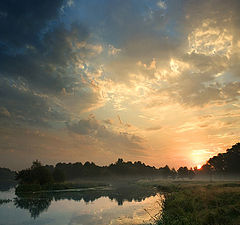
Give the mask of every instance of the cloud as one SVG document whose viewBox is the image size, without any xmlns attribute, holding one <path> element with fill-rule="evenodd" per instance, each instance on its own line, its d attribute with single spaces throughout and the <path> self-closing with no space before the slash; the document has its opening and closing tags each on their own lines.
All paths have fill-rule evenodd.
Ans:
<svg viewBox="0 0 240 225">
<path fill-rule="evenodd" d="M 67 125 L 68 129 L 71 131 L 80 135 L 85 135 L 93 137 L 104 143 L 105 146 L 112 149 L 112 151 L 120 151 L 124 152 L 125 151 L 129 153 L 134 152 L 139 152 L 140 154 L 143 149 L 143 139 L 139 136 L 127 132 L 123 132 L 115 130 L 111 127 L 107 127 L 101 122 L 97 120 L 96 120 L 94 116 L 91 116 L 87 119 L 82 119 L 77 122 L 69 123 Z"/>
<path fill-rule="evenodd" d="M 158 6 L 163 9 L 166 9 L 167 7 L 165 2 L 164 1 L 160 1 L 157 3 L 157 7 Z"/>
<path fill-rule="evenodd" d="M 1 116 L 5 116 L 1 119 L 1 123 L 13 125 L 20 124 L 22 123 L 26 125 L 49 126 L 54 123 L 64 121 L 68 119 L 67 114 L 60 104 L 58 104 L 50 99 L 45 95 L 41 95 L 28 88 L 23 82 L 4 79 L 0 79 L 0 90 L 1 112 Z"/>
<path fill-rule="evenodd" d="M 63 5 L 63 1 L 54 1 L 49 2 L 41 1 L 32 2 L 28 1 L 20 4 L 18 1 L 9 2 L 5 1 L 1 2 L 3 12 L 7 18 L 0 19 L 0 28 L 6 31 L 0 38 L 0 80 L 2 88 L 1 92 L 4 106 L 11 114 L 13 120 L 20 121 L 28 121 L 28 124 L 49 124 L 59 120 L 63 121 L 69 116 L 80 112 L 92 110 L 102 105 L 102 100 L 99 89 L 95 86 L 86 74 L 91 67 L 89 60 L 102 53 L 102 45 L 98 44 L 93 44 L 88 42 L 89 34 L 86 28 L 78 23 L 72 23 L 68 26 L 57 20 L 53 23 L 50 23 L 59 16 L 59 10 Z"/>
<path fill-rule="evenodd" d="M 63 1 L 59 0 L 47 1 L 10 1 L 2 0 L 0 4 L 0 28 L 2 32 L 0 39 L 0 125 L 2 129 L 11 129 L 12 143 L 14 138 L 14 129 L 27 128 L 51 129 L 56 132 L 48 143 L 52 146 L 56 143 L 54 136 L 69 140 L 63 145 L 77 156 L 77 151 L 87 159 L 87 155 L 81 147 L 92 150 L 97 159 L 100 154 L 115 157 L 122 154 L 141 155 L 145 153 L 145 141 L 149 140 L 148 151 L 154 154 L 153 161 L 162 157 L 154 157 L 163 155 L 182 144 L 182 148 L 188 144 L 194 147 L 190 142 L 190 137 L 195 142 L 203 141 L 207 146 L 208 134 L 215 145 L 222 134 L 221 142 L 239 134 L 236 128 L 239 107 L 240 69 L 239 63 L 240 51 L 239 1 L 235 0 L 171 1 L 147 0 L 135 1 L 107 0 L 102 3 L 96 0 L 88 1 Z M 39 150 L 43 154 L 45 149 L 49 149 L 56 155 L 57 150 L 45 145 Z M 94 117 L 84 119 L 88 113 L 94 113 L 99 120 Z M 122 117 L 118 122 L 107 119 L 116 118 L 116 114 Z M 35 142 L 40 144 L 40 138 L 36 136 Z M 185 132 L 192 133 L 189 137 L 184 136 Z M 174 141 L 172 137 L 176 138 L 176 145 L 169 143 Z M 211 115 L 211 118 L 204 119 L 204 115 Z M 233 111 L 232 115 L 222 112 Z M 194 120 L 201 117 L 201 123 Z M 11 149 L 5 146 L 7 142 L 1 148 Z M 129 121 L 130 125 L 121 121 Z M 17 142 L 13 148 L 17 150 Z M 66 135 L 60 136 L 61 131 Z M 88 147 L 84 143 L 91 143 Z M 37 147 L 32 143 L 31 147 Z"/>
<path fill-rule="evenodd" d="M 53 164 L 61 161 L 65 162 L 72 161 L 70 162 L 82 161 L 82 162 L 91 160 L 102 164 L 103 162 L 100 156 L 105 155 L 104 163 L 108 163 L 112 162 L 112 157 L 117 157 L 110 154 L 106 151 L 92 138 L 88 136 L 82 136 L 71 134 L 71 135 L 62 128 L 54 129 L 44 128 L 40 126 L 24 128 L 19 126 L 0 126 L 0 152 L 1 156 L 0 161 L 1 165 L 8 168 L 21 169 L 31 165 L 32 161 L 38 159 L 47 164 Z"/>
<path fill-rule="evenodd" d="M 73 76 L 68 75 L 72 72 L 71 66 L 80 61 L 80 57 L 76 52 L 80 49 L 73 46 L 86 38 L 87 34 L 81 26 L 74 23 L 68 31 L 63 25 L 60 25 L 52 31 L 47 32 L 42 40 L 41 45 L 31 46 L 31 48 L 27 48 L 24 52 L 14 55 L 10 55 L 4 51 L 0 53 L 1 64 L 1 69 L 0 71 L 4 76 L 14 78 L 22 77 L 27 82 L 36 89 L 47 92 L 54 93 L 58 93 L 63 89 L 61 88 L 71 89 L 78 80 Z M 82 53 L 87 51 L 81 47 Z"/>
<path fill-rule="evenodd" d="M 46 0 L 38 0 L 34 1 L 28 0 L 21 2 L 17 0 L 7 1 L 9 0 L 3 0 L 0 2 L 1 16 L 0 25 L 1 35 L 0 39 L 2 44 L 4 43 L 13 47 L 21 47 L 27 44 L 32 44 L 36 43 L 39 39 L 39 32 L 42 31 L 49 22 L 49 21 L 56 20 L 59 14 L 59 11 L 63 4 L 64 0 L 54 0 L 50 1 Z"/>
<path fill-rule="evenodd" d="M 115 27 L 124 22 L 126 18 L 131 17 L 130 11 L 134 11 L 138 16 L 138 22 L 134 19 L 125 27 L 129 34 L 125 34 L 123 28 L 117 27 L 124 32 L 121 36 L 125 41 L 121 43 L 121 51 L 118 56 L 108 61 L 104 66 L 106 76 L 114 82 L 125 84 L 127 88 L 132 90 L 133 97 L 126 96 L 126 91 L 123 87 L 123 93 L 118 95 L 122 96 L 120 104 L 118 108 L 126 109 L 124 99 L 131 99 L 135 102 L 134 95 L 137 86 L 145 86 L 145 93 L 140 97 L 139 102 L 152 101 L 146 104 L 148 106 L 152 105 L 160 107 L 165 104 L 177 103 L 188 107 L 201 107 L 220 104 L 226 104 L 231 101 L 237 101 L 237 98 L 233 98 L 224 91 L 227 86 L 234 88 L 229 74 L 237 74 L 239 70 L 237 60 L 240 51 L 236 52 L 238 40 L 236 33 L 239 29 L 237 25 L 238 17 L 236 10 L 239 3 L 232 1 L 228 4 L 223 1 L 213 1 L 204 1 L 200 4 L 195 4 L 195 1 L 184 1 L 181 6 L 176 2 L 171 2 L 168 7 L 167 12 L 163 14 L 155 9 L 148 8 L 153 13 L 163 16 L 158 20 L 155 16 L 147 17 L 148 9 L 138 15 L 141 5 L 140 3 L 138 8 L 133 10 L 131 4 L 128 5 L 128 9 L 124 11 L 125 17 L 119 16 L 117 21 L 113 21 Z M 175 13 L 176 7 L 181 7 L 185 14 Z M 172 19 L 181 27 L 179 29 L 171 24 Z M 114 12 L 119 10 L 110 5 L 111 8 Z M 170 30 L 168 34 L 167 25 L 171 26 Z M 140 21 L 142 26 L 138 31 Z M 105 23 L 105 28 L 111 25 Z M 153 67 L 150 66 L 152 62 L 155 62 Z"/>
<path fill-rule="evenodd" d="M 145 129 L 148 131 L 157 131 L 162 129 L 164 127 L 160 126 L 152 126 L 154 127 L 149 127 Z"/>
</svg>

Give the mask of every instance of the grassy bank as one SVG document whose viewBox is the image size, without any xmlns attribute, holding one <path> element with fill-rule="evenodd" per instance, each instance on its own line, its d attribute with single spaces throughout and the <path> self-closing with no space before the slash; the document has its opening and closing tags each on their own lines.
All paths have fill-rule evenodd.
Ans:
<svg viewBox="0 0 240 225">
<path fill-rule="evenodd" d="M 74 189 L 93 188 L 101 187 L 105 187 L 108 185 L 104 183 L 91 182 L 93 183 L 52 183 L 43 185 L 35 184 L 21 184 L 16 187 L 16 193 L 24 193 L 33 192 L 52 191 L 67 190 Z"/>
<path fill-rule="evenodd" d="M 162 216 L 156 224 L 159 225 L 236 225 L 240 224 L 240 183 L 216 183 L 182 182 L 175 182 L 175 183 L 160 185 L 158 187 L 160 191 L 165 192 L 165 199 L 163 211 Z"/>
</svg>

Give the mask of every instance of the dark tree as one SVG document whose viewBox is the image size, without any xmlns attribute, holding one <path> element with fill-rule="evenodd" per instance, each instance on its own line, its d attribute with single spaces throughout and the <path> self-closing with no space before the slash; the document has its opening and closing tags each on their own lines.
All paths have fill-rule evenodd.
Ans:
<svg viewBox="0 0 240 225">
<path fill-rule="evenodd" d="M 181 167 L 177 170 L 178 174 L 178 177 L 183 179 L 188 177 L 189 172 L 187 167 Z"/>
<path fill-rule="evenodd" d="M 65 175 L 63 171 L 61 169 L 55 168 L 53 174 L 53 178 L 55 182 L 60 183 L 65 181 Z"/>
<path fill-rule="evenodd" d="M 41 165 L 40 161 L 36 160 L 37 161 L 34 161 L 31 167 L 31 168 L 19 171 L 18 173 L 17 171 L 16 179 L 22 184 L 26 183 L 27 184 L 38 184 L 42 185 L 44 184 L 51 183 L 53 180 L 52 175 L 48 169 Z"/>
<path fill-rule="evenodd" d="M 171 171 L 168 165 L 167 165 L 164 167 L 159 168 L 159 171 L 161 175 L 163 178 L 167 178 L 171 176 Z"/>
<path fill-rule="evenodd" d="M 174 167 L 173 169 L 172 167 L 171 171 L 170 176 L 172 179 L 176 179 L 177 175 L 177 172 Z"/>
<path fill-rule="evenodd" d="M 189 179 L 193 179 L 195 175 L 195 173 L 193 169 L 191 168 L 192 169 L 188 170 L 188 177 Z"/>
<path fill-rule="evenodd" d="M 206 163 L 201 170 L 201 174 L 208 172 L 206 170 L 212 175 L 220 177 L 229 176 L 239 177 L 240 175 L 240 143 L 238 143 L 234 145 L 229 149 L 227 149 L 226 153 L 219 153 L 218 155 L 211 158 Z"/>
</svg>

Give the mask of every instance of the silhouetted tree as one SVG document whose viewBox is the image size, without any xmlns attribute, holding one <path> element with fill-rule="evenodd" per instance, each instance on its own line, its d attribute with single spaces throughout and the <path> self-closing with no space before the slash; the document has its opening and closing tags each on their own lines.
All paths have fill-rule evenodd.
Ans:
<svg viewBox="0 0 240 225">
<path fill-rule="evenodd" d="M 189 172 L 188 174 L 188 168 L 186 167 L 181 167 L 177 170 L 178 174 L 178 177 L 183 179 L 188 177 Z"/>
<path fill-rule="evenodd" d="M 177 175 L 177 172 L 174 167 L 173 169 L 172 167 L 171 171 L 170 176 L 172 179 L 176 179 Z"/>
<path fill-rule="evenodd" d="M 60 183 L 65 181 L 65 175 L 63 171 L 61 169 L 55 168 L 53 174 L 53 178 L 55 182 Z"/>
<path fill-rule="evenodd" d="M 189 179 L 193 179 L 195 175 L 195 173 L 193 169 L 191 168 L 192 169 L 188 170 L 188 177 Z"/>
<path fill-rule="evenodd" d="M 20 181 L 20 183 L 34 184 L 38 184 L 42 185 L 44 184 L 51 183 L 53 180 L 52 175 L 48 169 L 41 165 L 40 161 L 37 160 L 33 162 L 31 168 L 19 171 L 16 176 L 16 179 Z"/>
<path fill-rule="evenodd" d="M 163 167 L 159 168 L 159 171 L 161 175 L 163 178 L 167 178 L 171 176 L 171 171 L 169 167 L 168 166 L 167 164 L 165 167 Z"/>
<path fill-rule="evenodd" d="M 225 176 L 240 176 L 240 143 L 238 143 L 234 145 L 229 149 L 227 149 L 226 153 L 219 153 L 218 155 L 211 158 L 207 161 L 206 165 L 204 165 L 204 169 L 208 168 L 209 172 L 210 173 L 220 177 Z M 202 173 L 204 173 L 203 167 L 202 169 Z"/>
</svg>

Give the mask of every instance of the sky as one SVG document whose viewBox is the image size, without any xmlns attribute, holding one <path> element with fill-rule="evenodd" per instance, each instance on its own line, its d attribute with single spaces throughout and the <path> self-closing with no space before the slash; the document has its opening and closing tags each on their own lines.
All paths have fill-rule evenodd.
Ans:
<svg viewBox="0 0 240 225">
<path fill-rule="evenodd" d="M 141 161 L 157 167 L 168 165 L 172 167 L 186 166 L 190 167 L 203 164 L 212 156 L 224 151 L 239 141 L 240 127 L 240 0 L 90 0 L 0 0 L 0 166 L 18 170 L 30 166 L 32 161 L 38 159 L 45 164 L 53 164 L 60 162 L 92 161 L 99 165 L 107 165 L 122 157 L 126 161 Z"/>
</svg>

